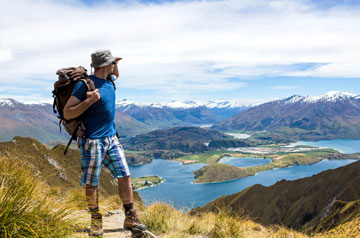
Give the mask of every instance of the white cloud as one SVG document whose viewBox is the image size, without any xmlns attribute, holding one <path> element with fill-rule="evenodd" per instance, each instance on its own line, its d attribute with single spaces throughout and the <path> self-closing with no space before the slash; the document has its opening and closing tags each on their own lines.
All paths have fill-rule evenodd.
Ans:
<svg viewBox="0 0 360 238">
<path fill-rule="evenodd" d="M 244 80 L 233 81 L 228 78 L 255 75 L 349 77 L 360 77 L 360 23 L 360 11 L 358 7 L 348 8 L 339 5 L 329 9 L 319 9 L 307 0 L 278 0 L 274 1 L 262 0 L 257 1 L 245 0 L 179 2 L 162 4 L 118 3 L 109 1 L 96 7 L 86 7 L 75 1 L 70 4 L 63 4 L 48 0 L 14 0 L 3 3 L 0 12 L 0 77 L 19 85 L 24 82 L 42 84 L 49 89 L 56 78 L 55 72 L 58 68 L 76 65 L 83 65 L 89 68 L 90 52 L 100 48 L 110 48 L 114 54 L 124 57 L 120 65 L 124 86 L 131 88 L 156 89 L 172 94 L 184 95 L 198 91 L 211 92 L 246 87 Z M 315 68 L 308 69 L 272 67 L 274 65 L 288 65 L 308 62 L 328 64 Z"/>
<path fill-rule="evenodd" d="M 0 63 L 10 61 L 12 58 L 12 52 L 9 50 L 4 49 L 0 49 Z"/>
</svg>

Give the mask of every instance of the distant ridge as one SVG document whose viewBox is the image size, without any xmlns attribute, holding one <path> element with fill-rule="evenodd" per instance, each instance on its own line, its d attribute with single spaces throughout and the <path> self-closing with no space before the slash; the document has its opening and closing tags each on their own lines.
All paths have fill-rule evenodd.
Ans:
<svg viewBox="0 0 360 238">
<path fill-rule="evenodd" d="M 223 130 L 227 131 L 231 130 L 250 131 L 262 131 L 284 135 L 297 140 L 344 139 L 360 139 L 360 96 L 351 93 L 343 92 L 330 92 L 321 96 L 311 97 L 305 97 L 297 95 L 282 99 L 276 100 L 253 107 L 232 117 L 214 125 L 213 129 Z"/>
<path fill-rule="evenodd" d="M 154 127 L 154 129 L 176 126 L 185 126 L 207 124 L 212 124 L 233 116 L 242 111 L 249 109 L 250 105 L 235 101 L 209 101 L 205 102 L 185 101 L 175 101 L 164 103 L 141 103 L 125 100 L 121 100 L 116 103 L 117 110 L 124 112 L 136 119 L 144 123 Z"/>
<path fill-rule="evenodd" d="M 277 100 L 277 101 L 285 103 L 293 103 L 302 102 L 309 103 L 328 102 L 335 102 L 339 100 L 359 99 L 360 99 L 360 96 L 352 93 L 347 92 L 335 91 L 331 91 L 321 96 L 308 96 L 306 97 L 298 95 L 294 95 L 290 97 L 283 99 Z"/>
<path fill-rule="evenodd" d="M 0 99 L 0 141 L 10 141 L 14 136 L 31 137 L 36 139 L 43 143 L 56 142 L 65 142 L 69 140 L 70 136 L 66 134 L 64 129 L 60 133 L 59 126 L 59 120 L 54 112 L 51 104 L 45 103 L 26 104 L 13 99 L 8 98 L 6 99 Z M 125 137 L 143 133 L 152 130 L 149 126 L 133 118 L 125 113 L 118 111 L 116 113 L 115 124 L 117 127 L 120 135 Z"/>
<path fill-rule="evenodd" d="M 241 108 L 252 107 L 252 106 L 260 104 L 260 102 L 258 101 L 252 101 L 251 103 L 250 99 L 248 102 L 238 100 L 226 100 L 204 101 L 195 101 L 191 100 L 183 101 L 176 101 L 157 103 L 143 103 L 135 102 L 124 99 L 116 102 L 117 106 L 117 107 L 121 107 L 131 105 L 133 105 L 141 107 L 146 107 L 169 108 L 182 108 L 184 109 L 200 107 L 215 108 Z"/>
<path fill-rule="evenodd" d="M 180 126 L 192 126 L 211 125 L 217 122 L 230 117 L 248 108 L 231 103 L 227 101 L 215 102 L 208 102 L 208 107 L 204 104 L 198 103 L 193 101 L 181 102 L 175 102 L 159 104 L 143 104 L 131 102 L 124 100 L 117 103 L 115 122 L 116 127 L 119 133 L 122 138 L 129 138 L 136 135 L 146 133 L 152 130 Z M 53 112 L 52 105 L 48 103 L 20 102 L 10 98 L 0 99 L 0 119 L 2 122 L 0 125 L 0 141 L 6 141 L 10 140 L 15 136 L 34 137 L 43 143 L 67 141 L 69 137 L 67 134 L 59 132 L 59 121 L 57 117 Z"/>
<path fill-rule="evenodd" d="M 194 153 L 203 152 L 209 149 L 204 143 L 208 143 L 215 139 L 222 139 L 230 137 L 226 135 L 217 131 L 206 128 L 192 127 L 175 127 L 168 129 L 155 130 L 145 134 L 138 135 L 124 141 L 124 148 L 137 151 L 138 150 L 146 151 L 157 150 L 178 151 L 188 153 Z"/>
</svg>

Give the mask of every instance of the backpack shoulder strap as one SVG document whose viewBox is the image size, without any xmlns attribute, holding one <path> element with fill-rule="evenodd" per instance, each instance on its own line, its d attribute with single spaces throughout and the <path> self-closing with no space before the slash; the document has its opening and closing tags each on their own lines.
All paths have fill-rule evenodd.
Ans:
<svg viewBox="0 0 360 238">
<path fill-rule="evenodd" d="M 116 90 L 116 86 L 113 79 L 112 78 L 110 74 L 107 78 L 107 80 L 108 78 L 113 85 L 114 89 L 115 90 Z"/>
<path fill-rule="evenodd" d="M 83 82 L 84 82 L 84 83 L 88 89 L 88 91 L 93 91 L 95 90 L 95 86 L 93 81 L 88 77 L 79 79 L 80 80 Z"/>
</svg>

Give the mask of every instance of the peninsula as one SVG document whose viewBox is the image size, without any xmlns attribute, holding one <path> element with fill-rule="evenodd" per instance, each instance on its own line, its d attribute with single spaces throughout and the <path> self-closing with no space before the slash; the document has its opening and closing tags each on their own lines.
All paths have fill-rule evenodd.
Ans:
<svg viewBox="0 0 360 238">
<path fill-rule="evenodd" d="M 277 168 L 289 167 L 295 165 L 303 165 L 314 164 L 323 160 L 348 159 L 360 159 L 360 154 L 344 154 L 332 149 L 320 149 L 312 147 L 292 147 L 288 148 L 264 147 L 262 152 L 260 148 L 256 147 L 253 152 L 246 147 L 246 151 L 229 151 L 223 150 L 208 152 L 196 155 L 187 156 L 177 159 L 185 164 L 188 163 L 206 163 L 207 165 L 194 172 L 195 178 L 194 183 L 204 183 L 219 182 L 237 179 L 249 176 L 255 175 L 256 173 Z M 218 163 L 219 160 L 224 157 L 244 157 L 267 158 L 272 160 L 269 164 L 261 165 L 250 167 L 236 167 Z"/>
</svg>

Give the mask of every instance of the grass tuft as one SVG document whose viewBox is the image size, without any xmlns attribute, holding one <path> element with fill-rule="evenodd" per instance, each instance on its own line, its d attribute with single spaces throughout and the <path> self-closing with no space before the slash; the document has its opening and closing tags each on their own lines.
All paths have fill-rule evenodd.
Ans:
<svg viewBox="0 0 360 238">
<path fill-rule="evenodd" d="M 170 205 L 163 203 L 154 203 L 146 208 L 144 214 L 142 214 L 141 219 L 148 227 L 148 229 L 158 235 L 159 238 L 170 238 L 174 237 L 191 238 L 260 238 L 307 238 L 307 235 L 282 227 L 265 227 L 246 218 L 241 216 L 235 216 L 223 208 L 219 209 L 217 213 L 203 213 L 197 216 L 177 210 Z"/>
<path fill-rule="evenodd" d="M 15 162 L 8 159 L 0 159 L 0 237 L 66 237 L 74 232 L 75 218 L 70 214 L 74 211 L 72 206 L 52 197 L 51 194 L 54 192 L 32 175 L 29 168 L 18 162 Z"/>
<path fill-rule="evenodd" d="M 167 233 L 170 231 L 175 229 L 177 224 L 180 220 L 182 213 L 171 206 L 167 204 L 161 203 L 156 203 L 146 208 L 146 213 L 142 215 L 142 221 L 147 225 L 148 229 L 156 233 L 157 234 L 163 233 Z"/>
</svg>

